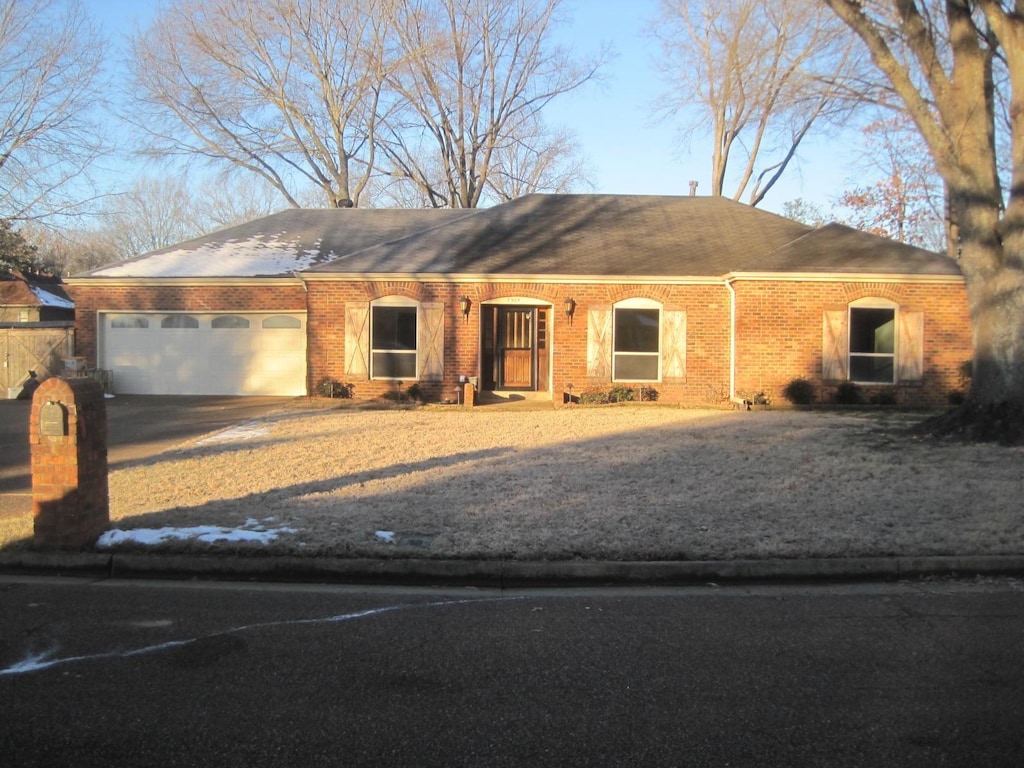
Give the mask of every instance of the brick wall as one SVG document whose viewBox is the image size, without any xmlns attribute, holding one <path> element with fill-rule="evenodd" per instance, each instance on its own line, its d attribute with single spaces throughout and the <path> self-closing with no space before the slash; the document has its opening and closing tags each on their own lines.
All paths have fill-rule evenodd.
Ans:
<svg viewBox="0 0 1024 768">
<path fill-rule="evenodd" d="M 230 285 L 118 286 L 71 285 L 70 289 L 77 303 L 78 351 L 96 365 L 96 312 L 100 310 L 243 311 L 308 311 L 308 385 L 311 392 L 325 376 L 353 386 L 355 398 L 371 400 L 397 388 L 393 381 L 352 380 L 345 372 L 345 306 L 398 295 L 420 302 L 441 302 L 444 306 L 444 381 L 420 383 L 420 388 L 429 400 L 454 399 L 459 376 L 480 376 L 480 312 L 483 302 L 515 297 L 550 305 L 549 337 L 552 350 L 551 397 L 557 404 L 570 383 L 576 395 L 588 387 L 611 388 L 611 381 L 591 381 L 587 375 L 587 318 L 590 308 L 607 308 L 624 299 L 652 299 L 669 312 L 686 311 L 686 377 L 654 383 L 662 401 L 696 406 L 722 403 L 728 397 L 730 376 L 730 291 L 722 284 L 669 285 L 582 283 L 481 282 L 471 283 L 315 279 L 305 285 L 257 280 Z M 828 384 L 821 379 L 822 312 L 842 308 L 858 298 L 873 297 L 895 301 L 903 310 L 924 312 L 924 379 L 918 384 L 897 387 L 901 404 L 943 406 L 950 391 L 959 388 L 958 368 L 971 354 L 970 323 L 964 287 L 960 284 L 763 281 L 739 281 L 734 284 L 737 300 L 736 391 L 744 392 L 766 391 L 777 403 L 782 401 L 781 390 L 797 376 L 813 381 L 823 401 L 831 396 Z M 574 317 L 568 321 L 562 308 L 568 296 L 577 302 Z M 458 309 L 462 295 L 471 299 L 471 315 L 465 320 Z"/>
<path fill-rule="evenodd" d="M 33 488 L 34 546 L 43 549 L 80 549 L 92 543 L 109 523 L 106 408 L 102 387 L 91 379 L 62 379 L 54 377 L 43 382 L 35 392 L 30 413 L 29 434 Z M 64 434 L 46 434 L 40 426 L 42 412 L 51 402 L 64 412 Z"/>
<path fill-rule="evenodd" d="M 960 284 L 748 281 L 735 282 L 737 298 L 737 343 L 736 388 L 738 392 L 765 392 L 776 402 L 784 402 L 781 391 L 793 378 L 806 378 L 816 386 L 816 400 L 827 402 L 834 397 L 835 386 L 822 380 L 822 319 L 824 310 L 843 310 L 856 299 L 877 298 L 897 303 L 901 311 L 921 311 L 924 316 L 924 376 L 921 382 L 901 383 L 894 390 L 901 405 L 940 407 L 947 404 L 949 393 L 960 388 L 959 366 L 971 357 L 971 326 L 965 288 Z"/>
<path fill-rule="evenodd" d="M 257 280 L 251 282 L 224 284 L 167 285 L 163 286 L 123 284 L 107 285 L 95 283 L 68 285 L 67 290 L 75 302 L 76 342 L 76 353 L 87 358 L 89 367 L 97 367 L 97 312 L 109 310 L 140 311 L 233 312 L 260 311 L 303 311 L 306 307 L 305 293 L 300 282 Z"/>
</svg>

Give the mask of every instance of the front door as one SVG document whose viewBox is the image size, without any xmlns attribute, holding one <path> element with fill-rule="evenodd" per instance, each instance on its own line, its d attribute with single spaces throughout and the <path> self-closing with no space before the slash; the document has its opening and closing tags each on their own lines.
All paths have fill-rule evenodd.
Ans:
<svg viewBox="0 0 1024 768">
<path fill-rule="evenodd" d="M 536 310 L 532 308 L 500 307 L 498 315 L 498 346 L 497 350 L 498 362 L 498 389 L 533 389 L 534 384 L 533 371 Z"/>
</svg>

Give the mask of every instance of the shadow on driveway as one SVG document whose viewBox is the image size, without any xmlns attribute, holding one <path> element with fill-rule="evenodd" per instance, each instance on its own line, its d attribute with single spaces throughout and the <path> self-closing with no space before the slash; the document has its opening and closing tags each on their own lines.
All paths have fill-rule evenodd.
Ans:
<svg viewBox="0 0 1024 768">
<path fill-rule="evenodd" d="M 296 398 L 270 397 L 231 397 L 119 396 L 106 400 L 108 427 L 108 463 L 111 469 L 128 462 L 144 459 L 201 436 L 266 416 L 284 409 L 296 402 Z M 30 401 L 0 400 L 0 516 L 30 514 L 32 488 L 28 436 Z"/>
</svg>

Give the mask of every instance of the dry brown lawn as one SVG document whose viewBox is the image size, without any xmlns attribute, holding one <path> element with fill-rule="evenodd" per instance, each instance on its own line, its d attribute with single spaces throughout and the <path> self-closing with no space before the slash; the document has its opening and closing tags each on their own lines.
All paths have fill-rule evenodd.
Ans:
<svg viewBox="0 0 1024 768">
<path fill-rule="evenodd" d="M 324 409 L 294 404 L 264 421 L 190 443 L 110 474 L 112 527 L 119 529 L 207 526 L 285 529 L 272 544 L 185 540 L 158 546 L 163 550 L 383 557 L 658 560 L 1024 553 L 1024 448 L 937 443 L 913 438 L 906 429 L 922 416 L 889 412 L 707 411 L 643 405 L 543 410 L 437 407 L 408 410 Z"/>
</svg>

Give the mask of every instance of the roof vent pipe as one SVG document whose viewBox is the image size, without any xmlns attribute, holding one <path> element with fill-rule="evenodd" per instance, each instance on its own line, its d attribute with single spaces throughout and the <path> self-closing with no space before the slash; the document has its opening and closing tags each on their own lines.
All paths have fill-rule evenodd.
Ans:
<svg viewBox="0 0 1024 768">
<path fill-rule="evenodd" d="M 689 195 L 692 197 L 696 196 L 696 190 L 698 185 L 698 181 L 692 179 L 689 183 Z"/>
</svg>

